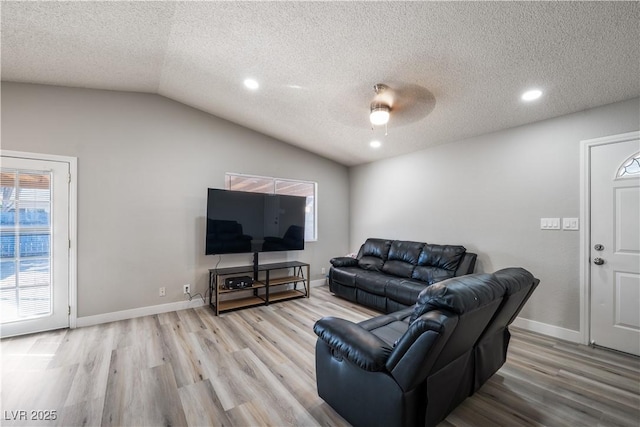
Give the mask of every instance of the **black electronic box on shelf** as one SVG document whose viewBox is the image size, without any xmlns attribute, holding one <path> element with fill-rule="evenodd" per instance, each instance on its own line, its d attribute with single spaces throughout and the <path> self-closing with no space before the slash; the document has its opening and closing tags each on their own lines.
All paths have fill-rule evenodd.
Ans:
<svg viewBox="0 0 640 427">
<path fill-rule="evenodd" d="M 248 288 L 253 285 L 253 279 L 249 276 L 240 276 L 236 277 L 230 277 L 225 279 L 224 285 L 225 289 L 239 289 Z"/>
</svg>

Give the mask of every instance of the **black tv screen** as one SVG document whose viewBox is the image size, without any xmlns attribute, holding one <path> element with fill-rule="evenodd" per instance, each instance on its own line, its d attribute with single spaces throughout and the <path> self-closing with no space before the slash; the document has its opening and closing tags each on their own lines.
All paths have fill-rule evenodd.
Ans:
<svg viewBox="0 0 640 427">
<path fill-rule="evenodd" d="M 217 254 L 244 253 L 296 250 L 304 250 L 306 197 L 268 194 L 215 189 L 209 188 L 208 192 L 205 255 Z"/>
</svg>

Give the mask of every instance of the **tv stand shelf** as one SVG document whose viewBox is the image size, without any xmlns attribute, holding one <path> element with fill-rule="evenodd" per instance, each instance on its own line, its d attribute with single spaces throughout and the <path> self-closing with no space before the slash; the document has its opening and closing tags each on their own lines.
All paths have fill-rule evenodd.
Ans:
<svg viewBox="0 0 640 427">
<path fill-rule="evenodd" d="M 254 306 L 267 305 L 275 302 L 310 296 L 310 264 L 296 261 L 257 265 L 257 270 L 253 265 L 213 269 L 209 269 L 209 303 L 216 316 L 223 312 Z M 254 274 L 254 281 L 251 287 L 239 289 L 224 289 L 224 278 L 229 277 L 248 275 Z M 272 273 L 280 270 L 285 276 L 271 277 Z"/>
</svg>

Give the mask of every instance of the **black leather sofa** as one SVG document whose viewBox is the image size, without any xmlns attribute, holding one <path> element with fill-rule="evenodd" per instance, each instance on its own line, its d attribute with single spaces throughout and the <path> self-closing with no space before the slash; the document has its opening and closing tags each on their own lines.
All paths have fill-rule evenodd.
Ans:
<svg viewBox="0 0 640 427">
<path fill-rule="evenodd" d="M 420 294 L 415 306 L 391 314 L 378 316 L 358 324 L 340 318 L 326 317 L 315 323 L 314 330 L 318 337 L 316 348 L 316 373 L 318 393 L 329 405 L 354 426 L 434 426 L 448 415 L 456 406 L 482 386 L 505 362 L 510 335 L 507 327 L 515 318 L 539 282 L 526 269 L 510 268 L 491 274 L 476 274 L 448 279 L 425 288 Z"/>
<path fill-rule="evenodd" d="M 385 313 L 393 312 L 413 305 L 419 293 L 426 287 L 434 283 L 453 277 L 473 273 L 477 255 L 467 252 L 463 246 L 438 245 L 419 242 L 368 238 L 360 248 L 356 258 L 338 257 L 330 260 L 332 265 L 329 272 L 329 283 L 330 291 L 341 297 L 378 310 Z"/>
</svg>

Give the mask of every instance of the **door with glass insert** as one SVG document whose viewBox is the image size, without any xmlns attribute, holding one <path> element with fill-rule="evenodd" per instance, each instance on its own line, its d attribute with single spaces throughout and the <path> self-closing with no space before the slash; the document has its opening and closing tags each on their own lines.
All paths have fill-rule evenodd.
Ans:
<svg viewBox="0 0 640 427">
<path fill-rule="evenodd" d="M 0 170 L 0 330 L 3 337 L 68 327 L 69 319 L 69 164 L 64 162 L 36 160 L 2 156 Z"/>
</svg>

